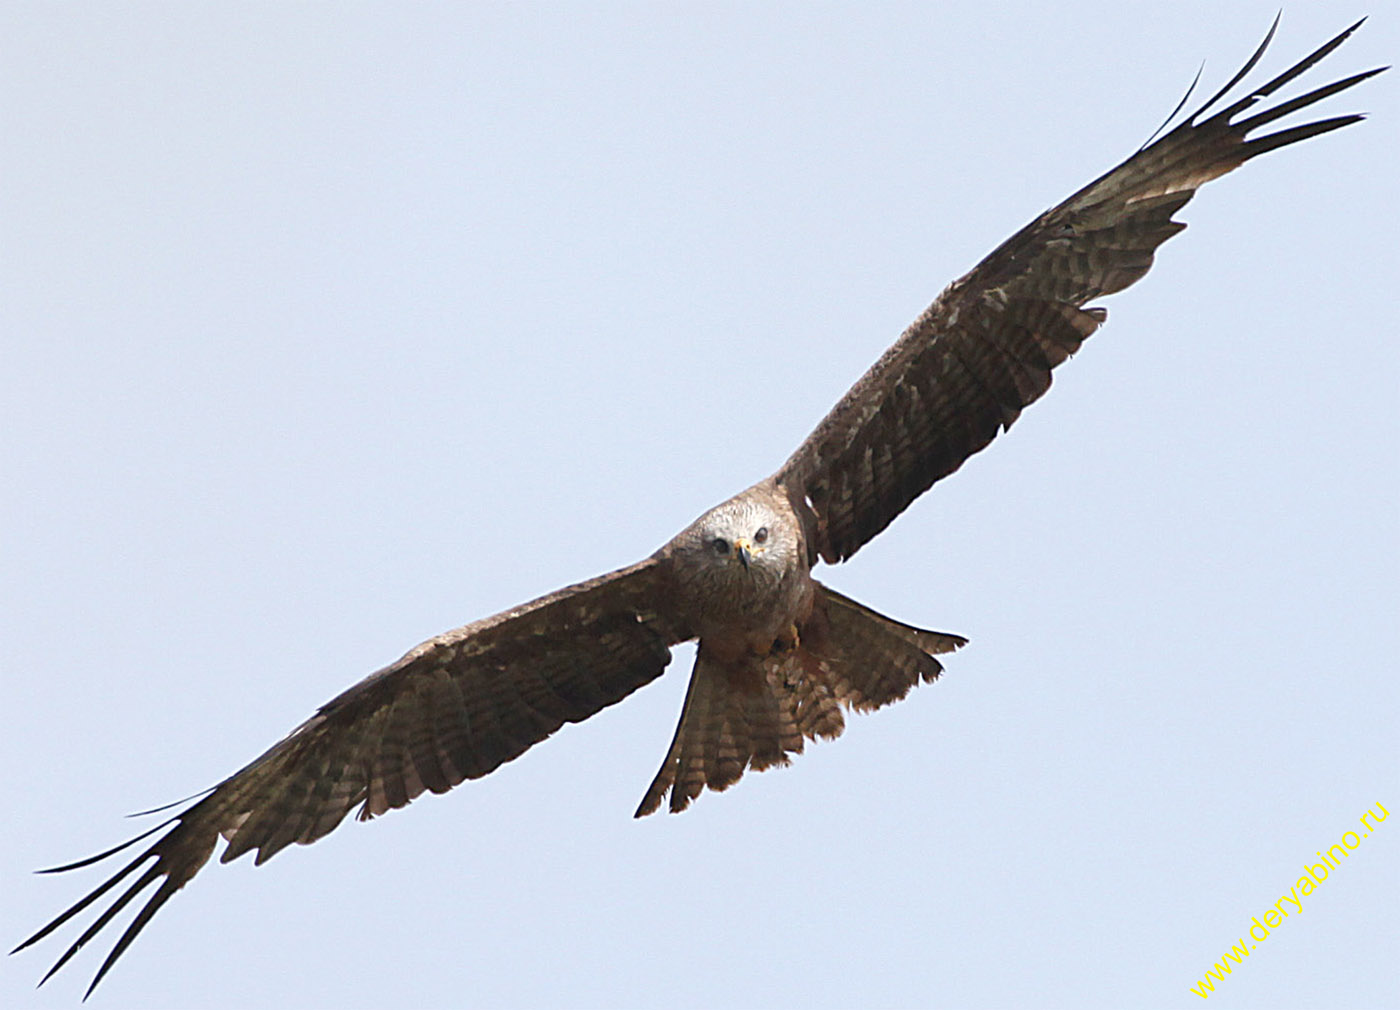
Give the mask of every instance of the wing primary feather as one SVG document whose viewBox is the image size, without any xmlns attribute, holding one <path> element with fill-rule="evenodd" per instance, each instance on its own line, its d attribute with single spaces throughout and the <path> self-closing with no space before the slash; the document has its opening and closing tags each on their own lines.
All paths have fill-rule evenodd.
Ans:
<svg viewBox="0 0 1400 1010">
<path fill-rule="evenodd" d="M 1314 90 L 1275 107 L 1259 112 L 1235 125 L 1246 134 L 1259 127 L 1354 86 L 1390 68 L 1380 67 L 1351 76 Z"/>
<path fill-rule="evenodd" d="M 124 816 L 130 819 L 143 817 L 173 809 L 201 798 L 207 795 L 217 787 L 212 786 L 186 797 L 151 809 L 130 813 Z"/>
<path fill-rule="evenodd" d="M 1198 68 L 1192 81 L 1183 95 L 1171 112 L 1138 149 L 1139 153 L 1151 145 L 1172 122 L 1186 105 L 1199 83 L 1203 73 L 1205 66 L 1204 60 Z"/>
<path fill-rule="evenodd" d="M 61 873 L 95 864 L 133 845 L 178 820 L 178 816 L 166 820 L 129 840 L 93 856 L 68 864 L 34 871 L 40 874 L 48 874 Z"/>
<path fill-rule="evenodd" d="M 96 901 L 125 878 L 145 861 L 155 854 L 149 850 L 134 860 L 103 884 L 70 907 L 12 950 L 11 954 L 16 953 L 43 939 Z M 56 965 L 45 978 L 58 969 Z M 86 865 L 82 863 L 74 866 Z"/>
<path fill-rule="evenodd" d="M 1258 63 L 1273 40 L 1281 19 L 1281 9 L 1276 15 L 1264 39 L 1242 68 L 1222 87 L 1181 125 L 1190 126 L 1212 106 L 1234 88 Z M 1246 97 L 1251 102 L 1254 94 L 1262 95 L 1268 93 L 1262 90 Z M 1350 29 L 1338 38 L 1337 43 L 1354 29 Z"/>
<path fill-rule="evenodd" d="M 1355 123 L 1366 118 L 1361 114 L 1351 114 L 1318 121 L 1269 134 L 1246 143 L 1245 147 L 1249 157 L 1254 157 L 1275 149 Z"/>
<path fill-rule="evenodd" d="M 60 969 L 91 939 L 136 896 L 158 878 L 163 872 L 158 861 L 146 870 L 135 882 L 94 921 L 64 953 L 39 982 L 40 987 Z M 140 864 L 141 860 L 138 859 L 102 888 L 99 893 L 111 886 Z"/>
<path fill-rule="evenodd" d="M 1303 59 L 1260 87 L 1251 90 L 1243 97 L 1210 117 L 1211 120 L 1226 122 L 1235 115 L 1276 91 L 1309 69 L 1337 48 L 1365 22 L 1364 17 Z M 1224 90 L 1228 89 L 1253 66 L 1262 52 L 1262 48 L 1246 67 Z M 1203 115 L 1208 107 L 1217 100 L 1218 96 L 1191 117 L 1193 121 Z"/>
<path fill-rule="evenodd" d="M 141 909 L 104 960 L 83 996 L 84 1003 L 124 951 L 136 938 L 159 909 L 182 886 L 174 883 L 168 875 L 161 883 L 156 892 Z M 128 894 L 133 894 L 146 885 L 159 868 L 154 866 Z M 128 899 L 125 895 L 113 911 Z"/>
</svg>

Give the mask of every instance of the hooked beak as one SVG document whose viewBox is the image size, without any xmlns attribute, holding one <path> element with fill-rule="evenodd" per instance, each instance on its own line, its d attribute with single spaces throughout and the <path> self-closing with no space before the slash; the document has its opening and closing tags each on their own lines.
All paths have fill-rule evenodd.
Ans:
<svg viewBox="0 0 1400 1010">
<path fill-rule="evenodd" d="M 741 538 L 735 540 L 733 544 L 737 558 L 746 570 L 749 568 L 753 556 L 752 547 L 752 542 L 747 538 Z"/>
</svg>

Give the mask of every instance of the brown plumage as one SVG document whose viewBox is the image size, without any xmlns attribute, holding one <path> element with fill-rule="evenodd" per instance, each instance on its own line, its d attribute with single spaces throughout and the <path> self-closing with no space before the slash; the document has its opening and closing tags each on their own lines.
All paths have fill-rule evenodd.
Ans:
<svg viewBox="0 0 1400 1010">
<path fill-rule="evenodd" d="M 1261 58 L 1274 30 L 1237 75 L 1196 113 L 1004 242 L 964 277 L 952 283 L 855 385 L 775 474 L 704 514 L 648 559 L 432 639 L 335 698 L 280 742 L 160 826 L 125 845 L 58 870 L 87 866 L 160 832 L 124 869 L 16 948 L 41 940 L 132 876 L 136 877 L 58 959 L 49 978 L 143 890 L 157 886 L 98 969 L 89 993 L 169 897 L 195 876 L 224 838 L 223 862 L 253 851 L 259 864 L 288 845 L 315 842 L 357 808 L 362 820 L 486 774 L 571 722 L 581 721 L 661 675 L 677 642 L 699 639 L 697 659 L 675 738 L 636 815 L 685 809 L 704 789 L 726 790 L 746 772 L 787 764 L 807 740 L 840 735 L 846 708 L 864 712 L 898 700 L 942 671 L 936 656 L 965 644 L 960 636 L 920 630 L 886 618 L 813 580 L 811 567 L 848 559 L 928 488 L 990 442 L 1050 387 L 1051 372 L 1106 320 L 1088 301 L 1126 288 L 1149 270 L 1155 249 L 1185 226 L 1171 219 L 1200 186 L 1260 154 L 1358 121 L 1357 114 L 1322 119 L 1251 139 L 1253 131 L 1380 72 L 1359 73 L 1253 115 L 1241 115 L 1331 52 L 1358 26 L 1353 26 L 1284 73 L 1217 111 L 1209 112 Z"/>
<path fill-rule="evenodd" d="M 817 583 L 813 611 L 800 630 L 800 642 L 782 644 L 766 656 L 745 656 L 740 663 L 722 663 L 701 647 L 674 738 L 662 766 L 635 814 L 640 817 L 657 811 L 669 789 L 671 813 L 686 809 L 705 787 L 721 791 L 738 781 L 746 768 L 760 770 L 788 764 L 809 739 L 835 739 L 844 729 L 843 706 L 865 712 L 901 699 L 921 680 L 931 684 L 943 670 L 935 654 L 951 652 L 967 642 L 960 636 L 922 630 L 895 622 Z"/>
<path fill-rule="evenodd" d="M 1208 116 L 1201 118 L 1255 66 L 1273 37 L 1277 20 L 1262 44 L 1230 82 L 1180 124 L 1007 239 L 965 276 L 952 283 L 852 388 L 778 472 L 775 479 L 809 499 L 817 522 L 816 550 L 828 564 L 845 560 L 884 528 L 933 482 L 951 473 L 1015 421 L 1021 410 L 1049 389 L 1052 369 L 1067 359 L 1106 319 L 1106 311 L 1085 304 L 1133 284 L 1151 268 L 1155 248 L 1187 226 L 1171 220 L 1201 185 L 1266 152 L 1354 123 L 1364 117 L 1354 114 L 1318 120 L 1249 140 L 1255 130 L 1379 73 L 1383 68 L 1356 74 L 1250 116 L 1231 121 L 1324 58 L 1362 24 L 1357 23 L 1278 76 Z"/>
</svg>

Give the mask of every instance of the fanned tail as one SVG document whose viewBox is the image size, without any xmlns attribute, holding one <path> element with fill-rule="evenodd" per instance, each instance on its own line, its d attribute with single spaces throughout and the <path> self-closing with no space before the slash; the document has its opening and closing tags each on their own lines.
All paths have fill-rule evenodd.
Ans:
<svg viewBox="0 0 1400 1010">
<path fill-rule="evenodd" d="M 747 769 L 758 771 L 790 764 L 791 756 L 803 752 L 805 740 L 837 738 L 844 728 L 843 706 L 864 712 L 901 699 L 920 681 L 932 682 L 943 670 L 934 654 L 955 650 L 967 641 L 962 637 L 905 626 L 819 584 L 812 616 L 800 630 L 799 643 L 764 657 L 746 657 L 728 666 L 709 654 L 701 643 L 680 721 L 664 762 L 634 815 L 639 818 L 659 810 L 668 793 L 670 813 L 683 811 L 706 788 L 721 792 L 739 780 Z"/>
</svg>

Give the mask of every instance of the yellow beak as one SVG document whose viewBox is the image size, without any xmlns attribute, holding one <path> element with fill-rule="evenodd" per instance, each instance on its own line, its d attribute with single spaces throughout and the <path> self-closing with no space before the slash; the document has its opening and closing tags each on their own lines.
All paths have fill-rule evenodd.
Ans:
<svg viewBox="0 0 1400 1010">
<path fill-rule="evenodd" d="M 736 539 L 733 543 L 735 555 L 746 570 L 749 566 L 753 556 L 752 543 L 748 538 L 741 537 Z"/>
</svg>

